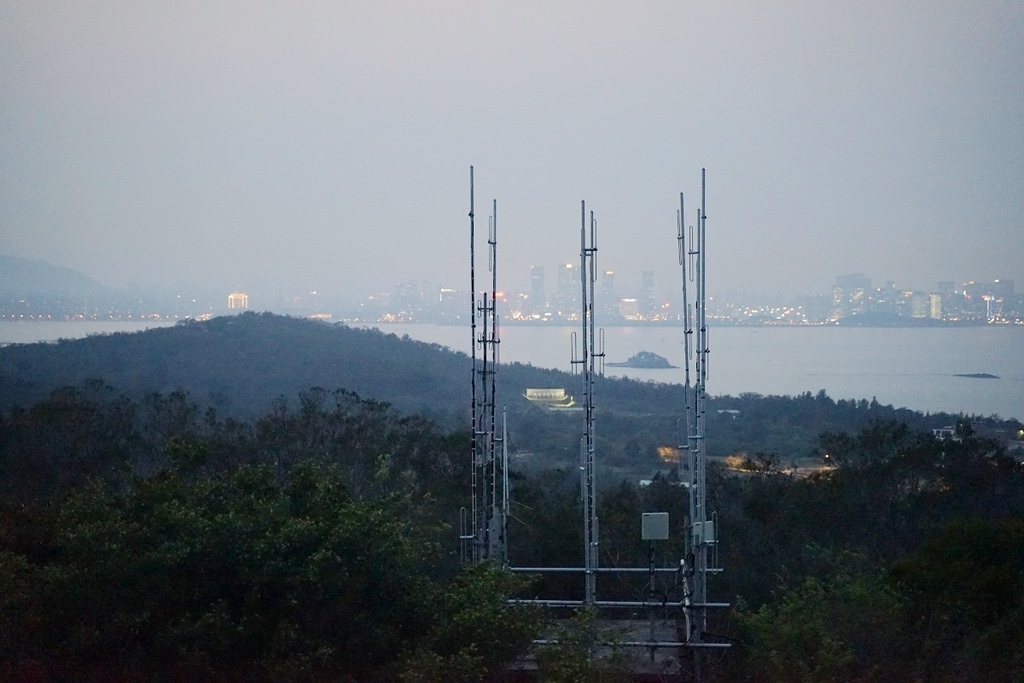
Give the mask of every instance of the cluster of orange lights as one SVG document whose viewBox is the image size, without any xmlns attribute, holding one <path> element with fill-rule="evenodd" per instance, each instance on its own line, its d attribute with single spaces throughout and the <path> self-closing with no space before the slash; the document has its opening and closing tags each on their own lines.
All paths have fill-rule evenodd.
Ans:
<svg viewBox="0 0 1024 683">
<path fill-rule="evenodd" d="M 658 456 L 662 462 L 669 463 L 678 463 L 680 460 L 680 456 L 679 449 L 674 446 L 657 446 L 657 452 Z"/>
</svg>

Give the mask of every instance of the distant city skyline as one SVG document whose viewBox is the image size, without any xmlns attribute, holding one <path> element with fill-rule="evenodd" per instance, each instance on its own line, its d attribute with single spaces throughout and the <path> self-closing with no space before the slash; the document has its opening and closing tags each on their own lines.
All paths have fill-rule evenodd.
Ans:
<svg viewBox="0 0 1024 683">
<path fill-rule="evenodd" d="M 135 283 L 119 286 L 91 273 L 76 270 L 65 264 L 11 254 L 0 254 L 27 261 L 35 261 L 59 268 L 66 268 L 89 278 L 101 286 L 163 294 L 202 295 L 207 298 L 218 299 L 233 291 L 245 292 L 259 299 L 280 301 L 285 299 L 318 297 L 322 299 L 355 301 L 392 292 L 408 283 L 420 286 L 427 284 L 438 290 L 443 288 L 469 291 L 468 247 L 465 268 L 456 275 L 437 281 L 411 273 L 391 278 L 389 283 L 379 287 L 354 287 L 341 294 L 324 289 L 268 289 L 239 281 L 226 287 L 210 280 L 193 282 L 178 281 L 174 286 Z M 794 302 L 805 297 L 829 294 L 838 281 L 846 277 L 862 277 L 875 285 L 891 283 L 902 291 L 937 292 L 949 286 L 997 282 L 1024 283 L 1024 278 L 1006 274 L 991 276 L 972 276 L 962 280 L 942 276 L 925 286 L 900 281 L 898 277 L 874 276 L 869 270 L 861 269 L 834 275 L 817 290 L 779 295 L 768 284 L 759 290 L 741 291 L 722 282 L 711 273 L 708 284 L 710 296 L 744 302 Z M 500 260 L 497 267 L 499 291 L 517 294 L 534 291 L 538 285 L 537 268 L 542 271 L 540 276 L 544 290 L 550 297 L 559 285 L 560 270 L 564 267 L 579 269 L 578 256 L 576 260 L 564 259 L 551 264 L 536 262 L 517 278 L 509 276 Z M 653 278 L 653 289 L 660 298 L 675 294 L 681 286 L 681 272 L 677 266 L 662 274 L 651 268 L 643 268 L 634 272 L 624 272 L 610 266 L 606 257 L 600 260 L 606 265 L 600 271 L 613 273 L 617 291 L 624 295 L 637 296 L 643 294 L 645 278 Z M 487 274 L 485 282 L 478 278 L 478 291 L 489 291 L 491 274 Z M 489 264 L 478 255 L 477 269 L 486 272 Z M 578 273 L 573 273 L 573 286 L 578 285 Z M 518 286 L 508 285 L 511 280 L 518 280 Z"/>
<path fill-rule="evenodd" d="M 456 322 L 467 317 L 468 287 L 435 285 L 425 280 L 407 279 L 386 290 L 338 299 L 314 290 L 302 293 L 259 295 L 240 287 L 206 296 L 193 293 L 199 288 L 187 288 L 177 295 L 172 291 L 105 288 L 79 272 L 57 266 L 0 255 L 0 319 L 88 318 L 93 319 L 145 316 L 178 318 L 199 317 L 250 310 L 343 320 L 429 322 Z M 1019 322 L 1024 320 L 1024 299 L 1012 279 L 958 283 L 944 280 L 928 290 L 911 289 L 889 279 L 877 287 L 865 273 L 837 275 L 829 291 L 805 294 L 777 302 L 768 297 L 745 298 L 709 292 L 709 312 L 715 324 L 815 324 L 855 320 L 873 324 L 915 319 L 948 322 Z M 529 290 L 519 291 L 497 285 L 498 315 L 507 322 L 571 322 L 580 316 L 580 295 L 577 263 L 562 263 L 550 288 L 543 267 L 532 266 Z M 638 283 L 624 285 L 613 270 L 600 270 L 594 291 L 595 312 L 602 321 L 611 324 L 670 322 L 681 316 L 679 290 L 659 291 L 655 271 L 643 271 Z M 478 282 L 479 294 L 487 294 L 492 284 Z"/>
<path fill-rule="evenodd" d="M 346 287 L 282 287 L 257 280 L 249 282 L 240 279 L 224 285 L 213 276 L 190 283 L 181 278 L 174 278 L 171 284 L 143 281 L 120 284 L 101 273 L 78 271 L 101 285 L 114 288 L 187 295 L 200 294 L 207 298 L 219 298 L 222 292 L 230 290 L 244 290 L 257 299 L 279 302 L 287 299 L 317 297 L 337 301 L 355 301 L 390 292 L 403 283 L 414 282 L 420 285 L 427 283 L 436 288 L 468 289 L 469 269 L 468 235 L 465 262 L 460 272 L 435 279 L 424 274 L 379 278 L 380 285 L 357 281 Z M 745 302 L 793 302 L 804 297 L 828 293 L 840 274 L 829 277 L 815 290 L 783 293 L 769 281 L 760 286 L 744 289 L 722 281 L 717 273 L 711 272 L 708 284 L 710 296 Z M 641 282 L 647 274 L 654 274 L 654 291 L 662 298 L 677 291 L 681 285 L 681 273 L 677 263 L 663 272 L 639 264 L 637 269 L 621 270 L 614 267 L 613 255 L 599 254 L 603 270 L 614 273 L 618 289 L 631 295 L 639 295 L 643 288 Z M 518 293 L 530 291 L 534 288 L 534 270 L 539 267 L 544 271 L 545 287 L 550 293 L 555 285 L 558 269 L 567 264 L 575 268 L 580 267 L 577 259 L 547 260 L 531 260 L 528 269 L 520 273 L 509 273 L 500 256 L 498 262 L 498 287 L 504 291 Z M 901 282 L 899 275 L 875 277 L 869 269 L 861 268 L 851 272 L 864 275 L 876 283 L 894 282 L 903 291 L 937 292 L 944 283 L 992 282 L 997 281 L 1024 282 L 1024 277 L 1011 274 L 969 274 L 967 278 L 960 280 L 939 274 L 933 283 Z M 5 255 L 28 260 L 38 260 L 58 267 L 75 269 L 66 264 L 9 253 Z M 478 255 L 477 269 L 487 270 L 487 262 Z M 478 282 L 481 292 L 490 287 L 490 279 L 486 283 Z"/>
</svg>

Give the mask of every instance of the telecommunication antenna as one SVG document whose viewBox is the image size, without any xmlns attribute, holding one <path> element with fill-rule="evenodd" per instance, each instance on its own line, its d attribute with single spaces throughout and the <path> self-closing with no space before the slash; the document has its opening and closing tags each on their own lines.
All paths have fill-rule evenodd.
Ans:
<svg viewBox="0 0 1024 683">
<path fill-rule="evenodd" d="M 497 207 L 494 199 L 489 224 L 488 245 L 489 249 L 488 268 L 491 274 L 491 292 L 484 291 L 477 299 L 475 268 L 475 203 L 474 168 L 470 166 L 470 287 L 472 348 L 471 409 L 472 431 L 471 460 L 471 504 L 468 515 L 463 508 L 461 522 L 462 561 L 496 560 L 506 565 L 505 538 L 507 507 L 506 492 L 508 488 L 506 470 L 507 453 L 504 447 L 504 428 L 501 436 L 497 435 L 495 394 L 499 339 L 496 307 L 497 291 L 496 259 L 497 249 Z M 482 329 L 478 336 L 478 319 Z"/>
<path fill-rule="evenodd" d="M 684 580 L 685 643 L 694 649 L 694 681 L 704 681 L 702 648 L 729 646 L 708 638 L 708 609 L 729 607 L 727 603 L 709 603 L 707 599 L 707 576 L 722 571 L 717 565 L 716 515 L 709 515 L 706 506 L 706 388 L 709 350 L 706 308 L 706 175 L 702 168 L 701 181 L 701 206 L 697 213 L 695 225 L 689 226 L 689 240 L 685 223 L 684 196 L 680 193 L 680 208 L 677 215 L 677 237 L 679 261 L 682 272 L 682 296 L 684 323 L 686 442 L 680 445 L 680 463 L 685 465 L 689 495 L 689 523 L 683 538 L 686 555 L 681 564 Z M 691 307 L 688 295 L 688 281 L 694 285 L 694 301 Z M 691 362 L 694 371 L 691 385 Z"/>
<path fill-rule="evenodd" d="M 513 566 L 510 561 L 508 531 L 510 492 L 508 473 L 507 422 L 504 410 L 499 436 L 495 408 L 495 373 L 498 363 L 498 331 L 496 269 L 496 200 L 493 205 L 488 237 L 491 290 L 478 295 L 475 271 L 475 209 L 473 167 L 470 167 L 470 273 L 472 352 L 472 504 L 460 514 L 463 562 L 497 561 L 508 571 L 530 573 L 572 573 L 583 576 L 583 596 L 515 599 L 517 603 L 538 604 L 557 609 L 599 608 L 619 617 L 618 623 L 635 633 L 636 609 L 648 609 L 647 637 L 596 643 L 600 646 L 628 646 L 648 649 L 653 664 L 656 651 L 674 653 L 663 660 L 659 674 L 668 673 L 664 666 L 678 666 L 678 654 L 682 648 L 693 653 L 693 681 L 704 681 L 707 649 L 729 646 L 708 632 L 708 610 L 729 605 L 707 602 L 707 576 L 722 571 L 717 566 L 716 516 L 706 509 L 706 388 L 709 348 L 707 331 L 705 261 L 706 210 L 705 171 L 701 176 L 701 203 L 695 226 L 685 227 L 683 194 L 677 215 L 677 238 L 682 278 L 685 360 L 685 437 L 680 445 L 680 480 L 687 484 L 689 500 L 687 518 L 682 524 L 683 558 L 672 566 L 655 566 L 652 542 L 669 538 L 668 512 L 643 513 L 641 537 L 650 544 L 647 567 L 600 566 L 597 499 L 594 386 L 596 377 L 604 372 L 604 334 L 595 325 L 595 288 L 597 280 L 597 220 L 581 201 L 580 248 L 581 325 L 579 340 L 573 331 L 571 368 L 583 376 L 584 422 L 579 458 L 583 551 L 583 566 Z M 646 599 L 599 599 L 597 577 L 602 574 L 647 576 Z M 656 596 L 655 576 L 671 577 L 673 598 Z M 655 629 L 655 611 L 664 616 Z M 695 290 L 692 304 L 688 282 Z M 536 645 L 553 642 L 537 639 Z"/>
<path fill-rule="evenodd" d="M 581 235 L 580 268 L 582 312 L 582 335 L 579 355 L 573 338 L 573 367 L 581 366 L 584 386 L 584 407 L 585 425 L 580 447 L 581 497 L 583 505 L 584 576 L 584 604 L 591 606 L 597 602 L 596 579 L 599 566 L 599 546 L 597 502 L 595 429 L 594 381 L 598 371 L 603 372 L 604 344 L 595 340 L 594 291 L 597 275 L 597 223 L 592 210 L 589 217 L 589 241 L 587 215 L 585 201 L 581 201 Z"/>
</svg>

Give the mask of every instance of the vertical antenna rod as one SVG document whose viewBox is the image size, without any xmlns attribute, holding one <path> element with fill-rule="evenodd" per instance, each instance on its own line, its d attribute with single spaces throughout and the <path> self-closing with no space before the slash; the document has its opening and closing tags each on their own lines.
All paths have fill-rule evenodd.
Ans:
<svg viewBox="0 0 1024 683">
<path fill-rule="evenodd" d="M 499 456 L 498 445 L 505 438 L 497 433 L 495 396 L 496 392 L 495 374 L 498 361 L 496 250 L 496 199 L 493 204 L 493 213 L 490 219 L 488 239 L 489 251 L 488 267 L 492 274 L 490 292 L 485 291 L 478 302 L 475 275 L 475 195 L 473 166 L 470 171 L 470 281 L 472 355 L 471 409 L 472 431 L 471 460 L 471 508 L 467 519 L 464 511 L 461 522 L 462 560 L 476 562 L 487 559 L 499 559 L 504 565 L 507 561 L 504 546 L 506 522 L 505 486 L 502 480 L 505 474 L 504 453 Z M 479 317 L 482 331 L 478 334 L 476 325 Z"/>
<path fill-rule="evenodd" d="M 677 234 L 679 257 L 682 273 L 682 288 L 686 366 L 685 383 L 686 442 L 680 446 L 688 476 L 689 500 L 689 527 L 684 537 L 684 546 L 687 550 L 683 565 L 685 579 L 686 641 L 694 650 L 694 680 L 700 682 L 704 678 L 702 648 L 719 645 L 706 640 L 708 625 L 708 608 L 722 606 L 707 602 L 707 580 L 709 575 L 720 570 L 711 566 L 711 553 L 717 542 L 714 515 L 709 516 L 706 506 L 706 389 L 709 347 L 706 310 L 707 306 L 706 281 L 706 174 L 702 168 L 701 181 L 701 203 L 694 226 L 690 226 L 688 245 L 684 220 L 683 194 L 680 194 L 680 208 L 677 217 Z M 695 285 L 695 298 L 692 308 L 688 299 L 687 282 Z M 694 383 L 691 387 L 690 364 L 694 360 Z"/>
<path fill-rule="evenodd" d="M 694 310 L 696 334 L 695 377 L 693 419 L 693 432 L 691 438 L 692 465 L 691 482 L 691 508 L 693 527 L 693 545 L 695 556 L 694 600 L 698 605 L 698 619 L 694 620 L 695 631 L 694 636 L 699 641 L 706 630 L 707 609 L 702 605 L 707 602 L 706 584 L 708 564 L 708 548 L 714 537 L 710 522 L 706 509 L 705 469 L 706 463 L 706 402 L 707 356 L 708 351 L 706 315 L 706 214 L 704 170 L 702 168 L 701 207 L 697 215 L 695 254 L 696 301 Z"/>
<path fill-rule="evenodd" d="M 585 202 L 581 202 L 581 270 L 582 320 L 582 346 L 580 363 L 583 367 L 585 406 L 584 404 L 585 424 L 584 436 L 581 440 L 581 497 L 583 505 L 584 545 L 585 605 L 593 605 L 596 601 L 596 578 L 598 567 L 598 525 L 597 510 L 594 393 L 595 361 L 604 356 L 603 348 L 598 349 L 595 340 L 594 301 L 594 287 L 596 279 L 596 243 L 597 223 L 592 211 L 590 215 L 588 244 L 588 226 Z"/>
<path fill-rule="evenodd" d="M 471 346 L 471 424 L 472 428 L 471 443 L 471 505 L 468 522 L 470 526 L 461 532 L 463 562 L 479 560 L 478 525 L 479 514 L 478 505 L 478 465 L 480 457 L 478 450 L 479 441 L 478 434 L 477 400 L 476 391 L 478 369 L 476 350 L 476 296 L 475 273 L 475 215 L 474 192 L 474 168 L 470 165 L 470 209 L 469 213 L 470 223 L 470 264 Z"/>
<path fill-rule="evenodd" d="M 489 481 L 486 504 L 486 557 L 506 562 L 503 553 L 504 540 L 503 531 L 505 525 L 501 519 L 503 508 L 498 494 L 504 489 L 499 489 L 502 460 L 499 456 L 498 445 L 503 438 L 497 435 L 496 412 L 496 376 L 498 357 L 498 337 L 496 257 L 497 249 L 497 201 L 492 199 L 492 214 L 490 220 L 488 241 L 489 249 L 489 269 L 491 273 L 490 306 L 485 296 L 481 312 L 485 321 L 482 341 L 485 364 L 481 379 L 484 390 L 488 457 L 486 475 Z M 486 334 L 489 322 L 490 333 Z"/>
</svg>

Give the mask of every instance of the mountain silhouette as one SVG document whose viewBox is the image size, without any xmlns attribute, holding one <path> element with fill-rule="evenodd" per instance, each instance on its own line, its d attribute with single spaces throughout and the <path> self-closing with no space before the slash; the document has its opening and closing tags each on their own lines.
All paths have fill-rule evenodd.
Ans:
<svg viewBox="0 0 1024 683">
<path fill-rule="evenodd" d="M 28 406 L 56 388 L 99 379 L 137 398 L 153 392 L 186 391 L 198 403 L 215 408 L 219 413 L 248 418 L 264 413 L 278 397 L 292 398 L 314 386 L 329 390 L 344 389 L 366 398 L 387 402 L 405 412 L 419 412 L 446 423 L 470 412 L 473 371 L 469 354 L 371 329 L 352 328 L 342 324 L 270 314 L 247 313 L 201 321 L 187 320 L 174 326 L 131 333 L 116 333 L 48 343 L 13 345 L 0 349 L 0 409 Z M 556 386 L 572 391 L 579 379 L 563 372 L 516 364 L 502 367 L 498 373 L 498 396 L 520 402 L 526 386 Z"/>
<path fill-rule="evenodd" d="M 12 256 L 0 255 L 0 297 L 5 299 L 46 296 L 73 296 L 78 298 L 119 297 L 118 292 L 99 283 L 80 272 L 43 261 L 28 260 Z"/>
</svg>

